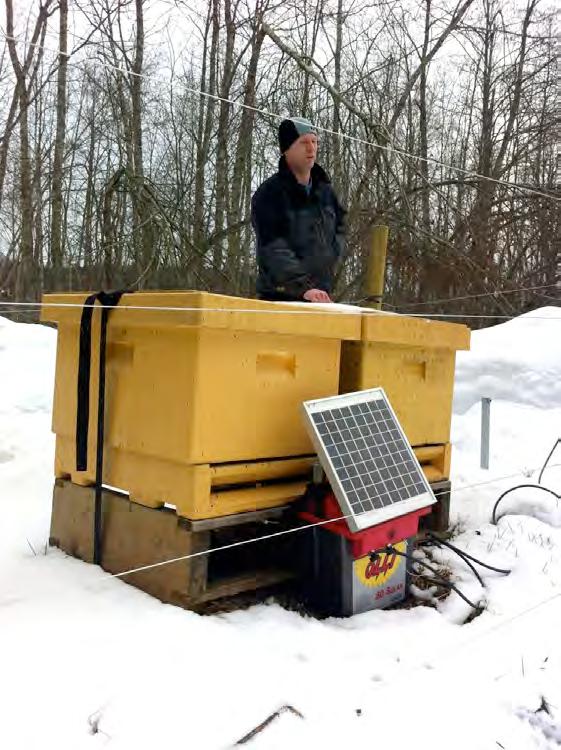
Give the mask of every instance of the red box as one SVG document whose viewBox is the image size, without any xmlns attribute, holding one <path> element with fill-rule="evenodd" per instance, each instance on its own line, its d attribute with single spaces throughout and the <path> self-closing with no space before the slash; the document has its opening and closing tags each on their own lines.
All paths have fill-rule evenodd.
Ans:
<svg viewBox="0 0 561 750">
<path fill-rule="evenodd" d="M 417 510 L 389 520 L 367 529 L 357 532 L 351 532 L 345 519 L 341 519 L 342 512 L 333 493 L 329 490 L 321 500 L 311 500 L 306 508 L 299 512 L 299 517 L 311 523 L 316 523 L 331 519 L 340 519 L 323 525 L 324 529 L 345 537 L 351 544 L 351 552 L 354 560 L 366 555 L 375 550 L 382 549 L 389 544 L 396 543 L 413 536 L 417 533 L 420 518 L 431 512 L 431 506 Z"/>
</svg>

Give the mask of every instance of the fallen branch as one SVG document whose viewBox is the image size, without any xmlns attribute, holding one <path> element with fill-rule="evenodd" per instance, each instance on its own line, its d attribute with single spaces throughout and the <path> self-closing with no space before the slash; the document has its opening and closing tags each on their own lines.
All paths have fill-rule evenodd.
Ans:
<svg viewBox="0 0 561 750">
<path fill-rule="evenodd" d="M 234 744 L 237 746 L 245 744 L 254 738 L 258 734 L 261 732 L 274 721 L 283 713 L 290 712 L 302 719 L 305 717 L 296 709 L 290 705 L 284 705 L 268 717 L 260 724 L 239 740 Z"/>
</svg>

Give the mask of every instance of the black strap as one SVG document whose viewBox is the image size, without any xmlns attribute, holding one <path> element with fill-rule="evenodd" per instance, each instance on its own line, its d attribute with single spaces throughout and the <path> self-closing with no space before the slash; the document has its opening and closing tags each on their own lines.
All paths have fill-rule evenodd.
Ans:
<svg viewBox="0 0 561 750">
<path fill-rule="evenodd" d="M 101 291 L 91 295 L 85 300 L 80 324 L 79 361 L 78 366 L 76 434 L 76 470 L 87 471 L 88 436 L 90 409 L 89 391 L 91 370 L 91 327 L 93 310 L 96 300 L 102 305 L 101 316 L 99 358 L 98 405 L 96 448 L 95 496 L 94 517 L 94 540 L 93 560 L 94 564 L 101 564 L 101 534 L 104 432 L 105 398 L 105 372 L 107 329 L 108 316 L 112 308 L 118 305 L 122 296 L 127 290 L 110 292 Z"/>
<path fill-rule="evenodd" d="M 94 304 L 98 298 L 98 294 L 93 294 L 86 298 L 82 312 L 80 326 L 78 373 L 77 390 L 76 446 L 76 471 L 87 471 L 87 458 L 89 415 L 89 395 L 91 360 L 91 324 Z"/>
</svg>

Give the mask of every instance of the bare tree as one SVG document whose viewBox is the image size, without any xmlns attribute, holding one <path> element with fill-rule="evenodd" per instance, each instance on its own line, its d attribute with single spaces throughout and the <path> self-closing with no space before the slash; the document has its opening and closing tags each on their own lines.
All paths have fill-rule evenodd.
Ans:
<svg viewBox="0 0 561 750">
<path fill-rule="evenodd" d="M 51 196 L 51 220 L 50 257 L 54 272 L 53 284 L 56 288 L 60 282 L 59 278 L 63 264 L 62 227 L 63 211 L 63 167 L 66 132 L 67 98 L 68 32 L 68 0 L 59 0 L 59 55 L 57 79 L 56 116 L 56 130 L 52 173 Z"/>
<path fill-rule="evenodd" d="M 19 58 L 15 36 L 12 0 L 6 0 L 6 22 L 8 48 L 16 80 L 16 93 L 19 122 L 19 169 L 20 173 L 19 188 L 21 211 L 21 233 L 19 259 L 16 276 L 15 289 L 16 300 L 35 299 L 39 291 L 38 286 L 36 259 L 34 254 L 31 157 L 29 139 L 29 119 L 30 91 L 27 76 L 29 68 Z M 53 0 L 46 0 L 40 7 L 34 30 L 33 39 L 42 41 Z M 38 45 L 36 55 L 36 64 L 42 55 L 42 46 Z"/>
<path fill-rule="evenodd" d="M 271 0 L 211 0 L 202 12 L 187 0 L 167 5 L 172 24 L 184 24 L 189 45 L 180 52 L 172 36 L 163 38 L 160 19 L 154 28 L 150 6 L 141 0 L 90 0 L 75 7 L 82 15 L 83 38 L 69 45 L 68 0 L 44 0 L 28 27 L 26 49 L 14 29 L 14 0 L 6 0 L 8 43 L 0 60 L 0 95 L 7 104 L 0 123 L 0 286 L 9 295 L 28 300 L 45 288 L 92 288 L 97 286 L 196 287 L 252 295 L 255 275 L 254 238 L 249 220 L 251 196 L 258 184 L 276 169 L 278 116 L 304 114 L 328 132 L 320 138 L 320 157 L 347 208 L 347 254 L 338 272 L 337 295 L 345 301 L 360 300 L 372 225 L 381 219 L 390 226 L 387 303 L 398 306 L 422 304 L 450 312 L 512 312 L 541 301 L 538 291 L 498 298 L 494 290 L 557 283 L 561 229 L 560 198 L 559 157 L 561 106 L 559 98 L 558 11 L 547 10 L 542 0 L 532 0 L 504 23 L 504 0 L 444 0 L 437 8 L 432 0 L 395 5 L 384 0 L 310 0 L 281 4 Z M 57 11 L 58 41 L 44 44 L 48 20 Z M 438 299 L 467 297 L 442 306 Z"/>
</svg>

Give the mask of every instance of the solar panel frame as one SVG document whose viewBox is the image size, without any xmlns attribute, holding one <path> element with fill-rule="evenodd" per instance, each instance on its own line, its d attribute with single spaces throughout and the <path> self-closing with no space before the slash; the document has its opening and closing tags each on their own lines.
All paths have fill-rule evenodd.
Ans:
<svg viewBox="0 0 561 750">
<path fill-rule="evenodd" d="M 383 388 L 367 390 L 304 402 L 303 406 L 306 426 L 319 458 L 351 531 L 359 531 L 405 514 L 434 504 L 436 499 Z M 390 446 L 392 442 L 397 451 L 399 445 L 400 458 L 407 471 L 402 474 L 391 474 L 398 464 L 389 465 L 387 457 L 394 456 Z M 370 428 L 375 423 L 379 433 L 379 423 L 375 422 L 372 407 L 365 405 L 373 403 L 375 412 L 383 418 L 390 440 L 383 438 Z M 358 473 L 357 465 L 365 467 L 371 474 Z M 343 441 L 334 443 L 333 438 L 341 435 Z M 390 503 L 382 504 L 383 497 L 392 499 Z M 363 478 L 369 476 L 369 484 L 365 486 Z M 347 444 L 352 441 L 354 450 L 350 451 Z M 352 459 L 351 453 L 358 454 L 358 459 Z M 355 426 L 350 426 L 348 421 L 351 417 Z M 372 507 L 377 500 L 381 507 Z M 321 431 L 322 419 L 326 427 Z M 346 407 L 351 407 L 350 415 Z M 328 414 L 332 419 L 326 420 Z"/>
</svg>

